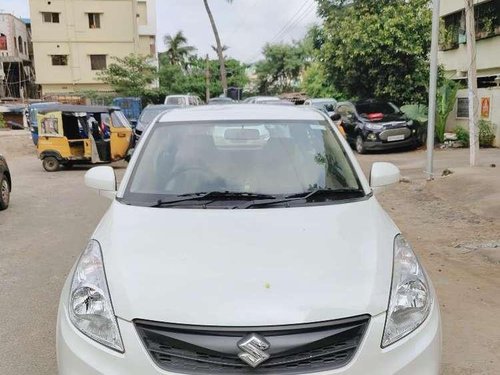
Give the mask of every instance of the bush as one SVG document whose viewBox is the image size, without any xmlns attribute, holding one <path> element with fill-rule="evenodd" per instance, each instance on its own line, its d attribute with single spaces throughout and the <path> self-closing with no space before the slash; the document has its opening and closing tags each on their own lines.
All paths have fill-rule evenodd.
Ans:
<svg viewBox="0 0 500 375">
<path fill-rule="evenodd" d="M 6 126 L 6 124 L 4 120 L 3 115 L 4 114 L 0 113 L 0 128 L 5 128 Z"/>
<path fill-rule="evenodd" d="M 463 142 L 465 146 L 468 146 L 470 144 L 469 137 L 469 132 L 464 128 L 460 126 L 459 126 L 455 129 L 455 133 L 457 137 L 457 140 Z"/>
<path fill-rule="evenodd" d="M 495 138 L 495 131 L 494 126 L 491 121 L 481 120 L 480 119 L 479 126 L 479 143 L 481 147 L 491 147 L 493 146 L 493 142 Z"/>
</svg>

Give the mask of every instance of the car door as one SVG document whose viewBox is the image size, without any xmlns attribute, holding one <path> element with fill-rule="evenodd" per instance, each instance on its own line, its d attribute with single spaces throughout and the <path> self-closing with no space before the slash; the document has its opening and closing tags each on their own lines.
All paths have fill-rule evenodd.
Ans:
<svg viewBox="0 0 500 375">
<path fill-rule="evenodd" d="M 120 160 L 125 158 L 130 147 L 131 147 L 132 131 L 127 119 L 121 111 L 113 111 L 111 114 L 110 132 L 111 154 L 111 160 L 114 161 Z"/>
</svg>

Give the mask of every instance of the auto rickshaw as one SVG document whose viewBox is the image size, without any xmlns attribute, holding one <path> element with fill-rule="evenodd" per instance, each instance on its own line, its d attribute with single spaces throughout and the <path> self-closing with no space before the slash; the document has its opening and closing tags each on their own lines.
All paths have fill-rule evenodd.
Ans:
<svg viewBox="0 0 500 375">
<path fill-rule="evenodd" d="M 88 164 L 109 163 L 120 160 L 125 159 L 132 144 L 132 130 L 128 121 L 118 107 L 69 105 L 59 105 L 37 111 L 38 129 L 38 141 L 37 150 L 45 171 L 52 172 L 59 170 L 61 166 L 69 168 L 76 164 Z"/>
</svg>

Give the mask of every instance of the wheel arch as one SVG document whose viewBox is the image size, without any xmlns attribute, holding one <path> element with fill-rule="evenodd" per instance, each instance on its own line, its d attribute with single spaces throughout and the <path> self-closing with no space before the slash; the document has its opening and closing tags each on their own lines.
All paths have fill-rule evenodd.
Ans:
<svg viewBox="0 0 500 375">
<path fill-rule="evenodd" d="M 46 158 L 47 157 L 54 157 L 58 160 L 61 161 L 65 160 L 58 151 L 52 150 L 47 150 L 40 153 L 40 159 L 42 160 Z"/>
</svg>

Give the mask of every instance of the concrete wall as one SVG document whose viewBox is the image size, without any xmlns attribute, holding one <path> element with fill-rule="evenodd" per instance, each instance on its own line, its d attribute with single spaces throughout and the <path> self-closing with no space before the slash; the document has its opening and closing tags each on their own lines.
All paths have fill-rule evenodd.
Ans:
<svg viewBox="0 0 500 375">
<path fill-rule="evenodd" d="M 441 16 L 443 16 L 451 14 L 461 10 L 465 8 L 464 7 L 465 2 L 462 0 L 441 0 L 440 13 Z M 490 0 L 474 0 L 474 4 L 477 4 L 488 1 Z"/>
<path fill-rule="evenodd" d="M 477 63 L 478 77 L 494 76 L 500 73 L 500 35 L 486 39 L 481 39 L 476 41 L 477 55 Z M 460 44 L 458 48 L 439 52 L 439 63 L 444 66 L 446 74 L 449 78 L 466 78 L 468 68 L 467 59 L 467 48 L 466 44 Z M 442 17 L 464 9 L 464 0 L 441 0 L 441 9 L 440 13 Z M 474 3 L 477 4 L 489 1 L 490 0 L 475 0 Z"/>
<path fill-rule="evenodd" d="M 486 39 L 478 40 L 476 44 L 477 52 L 477 68 L 478 76 L 491 76 L 500 74 L 500 35 Z M 445 51 L 440 51 L 439 56 L 439 61 L 444 67 L 449 78 L 457 78 L 457 71 L 462 72 L 462 78 L 466 77 L 468 69 L 466 44 L 461 44 L 458 49 L 456 49 Z"/>
<path fill-rule="evenodd" d="M 495 146 L 500 148 L 500 87 L 496 87 L 492 88 L 483 88 L 478 90 L 479 99 L 480 103 L 482 98 L 490 98 L 490 110 L 489 117 L 482 117 L 483 119 L 491 121 L 494 125 L 496 130 Z M 457 117 L 457 108 L 458 98 L 468 98 L 468 91 L 465 89 L 459 91 L 455 105 L 455 106 L 447 121 L 447 131 L 453 131 L 458 126 L 462 126 L 463 128 L 468 129 L 468 118 L 461 118 Z M 479 108 L 480 112 L 481 108 Z"/>
<path fill-rule="evenodd" d="M 37 75 L 37 83 L 41 84 L 43 93 L 62 93 L 86 90 L 90 88 L 101 91 L 110 91 L 110 87 L 102 83 L 98 78 L 98 71 L 91 71 L 90 55 L 106 55 L 108 66 L 112 61 L 112 57 L 124 57 L 132 53 L 150 54 L 150 37 L 145 40 L 140 36 L 138 23 L 143 22 L 140 15 L 137 0 L 52 0 L 48 2 L 44 0 L 30 0 L 30 8 L 32 23 L 35 64 Z M 52 12 L 59 13 L 60 23 L 43 23 L 42 12 Z M 68 66 L 52 66 L 51 55 L 68 55 Z M 88 13 L 100 13 L 100 28 L 93 29 L 89 27 Z M 153 8 L 151 17 L 146 6 L 147 19 L 155 19 L 156 13 Z M 154 27 L 156 33 L 156 21 Z M 147 24 L 141 27 L 147 28 Z"/>
<path fill-rule="evenodd" d="M 0 13 L 0 33 L 5 35 L 7 38 L 7 50 L 0 50 L 0 57 L 5 56 L 20 58 L 24 60 L 29 60 L 29 52 L 27 48 L 29 43 L 29 36 L 26 25 L 19 19 L 10 14 L 6 14 Z M 19 47 L 19 36 L 22 40 L 22 53 Z"/>
</svg>

